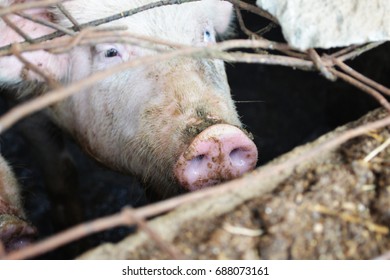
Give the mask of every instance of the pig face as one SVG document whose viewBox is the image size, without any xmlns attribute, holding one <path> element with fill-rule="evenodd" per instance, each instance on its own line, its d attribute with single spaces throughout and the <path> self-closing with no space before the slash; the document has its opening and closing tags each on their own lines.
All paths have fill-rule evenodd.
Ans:
<svg viewBox="0 0 390 280">
<path fill-rule="evenodd" d="M 231 98 L 223 63 L 218 60 L 181 57 L 161 63 L 134 68 L 109 77 L 84 91 L 52 107 L 50 113 L 59 124 L 70 132 L 94 158 L 112 168 L 138 176 L 146 186 L 159 196 L 168 196 L 186 190 L 194 190 L 212 185 L 241 175 L 255 166 L 257 159 L 257 150 L 253 143 L 242 129 L 240 121 Z M 134 33 L 155 37 L 182 44 L 202 46 L 215 42 L 216 33 L 225 31 L 229 26 L 232 9 L 230 3 L 214 0 L 204 0 L 187 4 L 168 6 L 146 11 L 110 24 L 114 25 L 125 26 Z M 92 73 L 129 60 L 154 54 L 154 51 L 113 42 L 112 44 L 99 44 L 92 47 L 77 47 L 67 54 L 55 59 L 56 63 L 65 64 L 63 68 L 57 68 L 53 75 L 68 84 L 88 76 Z M 127 10 L 152 2 L 147 0 L 87 1 L 79 0 L 64 2 L 65 6 L 80 23 L 108 16 L 122 10 Z M 65 19 L 58 18 L 61 23 L 66 24 Z M 46 69 L 53 69 L 49 65 Z"/>
</svg>

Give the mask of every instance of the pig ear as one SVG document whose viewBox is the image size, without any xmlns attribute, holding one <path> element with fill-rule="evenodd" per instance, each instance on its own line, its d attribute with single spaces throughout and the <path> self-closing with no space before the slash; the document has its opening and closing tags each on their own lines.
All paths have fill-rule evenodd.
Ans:
<svg viewBox="0 0 390 280">
<path fill-rule="evenodd" d="M 233 8 L 231 3 L 225 1 L 221 1 L 217 0 L 215 4 L 215 13 L 213 17 L 214 25 L 217 32 L 221 34 L 226 33 L 229 29 L 232 20 L 232 16 Z"/>
<path fill-rule="evenodd" d="M 68 59 L 67 61 L 66 55 L 55 55 L 42 50 L 23 53 L 23 57 L 32 64 L 39 68 L 54 80 L 60 80 L 64 78 L 67 73 Z M 14 84 L 25 80 L 42 81 L 44 77 L 42 77 L 24 65 L 19 59 L 14 56 L 2 56 L 0 59 L 0 86 L 4 84 Z M 50 28 L 25 19 L 15 19 L 11 18 L 10 20 L 32 38 L 37 38 L 53 32 L 54 30 Z M 3 21 L 0 18 L 0 47 L 15 43 L 24 41 L 24 39 L 14 30 Z M 48 15 L 48 10 L 45 8 L 38 9 L 26 10 L 25 13 L 32 15 L 38 18 L 44 18 L 46 21 L 51 19 Z M 31 2 L 34 0 L 0 0 L 0 4 L 2 4 L 6 7 L 12 4 Z"/>
</svg>

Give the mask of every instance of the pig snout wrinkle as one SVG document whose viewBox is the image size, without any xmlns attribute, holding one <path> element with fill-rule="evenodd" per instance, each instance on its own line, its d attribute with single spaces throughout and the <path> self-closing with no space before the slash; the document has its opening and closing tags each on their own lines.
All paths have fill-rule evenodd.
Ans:
<svg viewBox="0 0 390 280">
<path fill-rule="evenodd" d="M 217 184 L 224 181 L 238 177 L 251 170 L 256 166 L 258 154 L 255 144 L 239 128 L 225 124 L 218 124 L 210 127 L 205 130 L 196 137 L 185 151 L 183 152 L 174 168 L 175 176 L 184 189 L 192 191 Z"/>
</svg>

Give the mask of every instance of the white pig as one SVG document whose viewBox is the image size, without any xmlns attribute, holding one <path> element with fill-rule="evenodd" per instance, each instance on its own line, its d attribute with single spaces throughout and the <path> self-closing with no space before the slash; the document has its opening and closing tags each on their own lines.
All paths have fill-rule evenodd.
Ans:
<svg viewBox="0 0 390 280">
<path fill-rule="evenodd" d="M 231 97 L 223 62 L 215 59 L 202 59 L 187 57 L 180 57 L 152 65 L 133 68 L 111 76 L 49 109 L 49 113 L 58 124 L 69 132 L 91 156 L 110 168 L 134 175 L 141 179 L 145 186 L 161 197 L 168 196 L 184 191 L 192 191 L 240 176 L 255 167 L 257 160 L 257 149 L 248 135 L 243 129 Z M 104 26 L 126 26 L 131 32 L 177 43 L 195 46 L 204 46 L 215 43 L 217 33 L 224 33 L 229 27 L 232 15 L 232 6 L 228 2 L 216 0 L 204 0 L 178 5 L 171 5 L 152 9 L 109 23 Z M 66 54 L 55 55 L 42 51 L 24 53 L 24 57 L 61 83 L 69 84 L 89 76 L 93 73 L 130 60 L 153 54 L 152 50 L 113 42 L 91 46 L 77 46 Z M 150 0 L 75 0 L 62 3 L 80 24 L 155 2 Z M 43 84 L 42 78 L 19 62 L 16 57 L 0 57 L 0 82 L 4 85 L 20 85 L 27 80 Z M 33 23 L 14 15 L 7 18 L 33 38 L 53 32 L 50 28 Z M 66 26 L 71 24 L 58 10 L 41 8 L 26 12 Z M 24 40 L 0 20 L 0 46 Z M 6 6 L 15 2 L 28 2 L 0 0 L 0 5 Z"/>
</svg>

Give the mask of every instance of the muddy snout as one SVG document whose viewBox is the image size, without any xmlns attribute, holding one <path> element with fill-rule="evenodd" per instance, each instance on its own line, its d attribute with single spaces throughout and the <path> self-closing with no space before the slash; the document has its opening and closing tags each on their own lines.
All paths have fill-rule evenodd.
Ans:
<svg viewBox="0 0 390 280">
<path fill-rule="evenodd" d="M 219 124 L 209 127 L 198 135 L 181 155 L 174 168 L 175 175 L 180 184 L 187 190 L 192 191 L 217 184 L 240 176 L 246 172 L 255 168 L 257 162 L 258 152 L 256 147 L 252 140 L 242 131 L 237 127 L 225 124 Z"/>
</svg>

